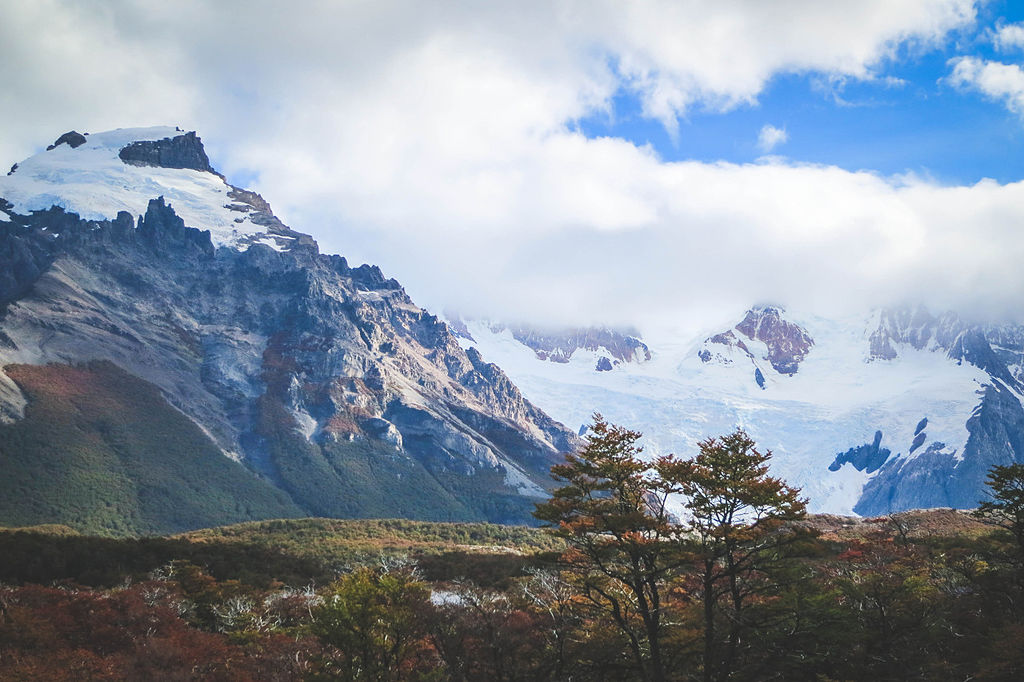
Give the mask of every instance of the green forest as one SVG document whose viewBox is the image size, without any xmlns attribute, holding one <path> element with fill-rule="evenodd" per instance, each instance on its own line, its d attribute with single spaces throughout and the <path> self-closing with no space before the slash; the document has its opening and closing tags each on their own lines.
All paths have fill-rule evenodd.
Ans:
<svg viewBox="0 0 1024 682">
<path fill-rule="evenodd" d="M 247 523 L 164 537 L 113 538 L 84 535 L 61 525 L 0 531 L 0 680 L 208 679 L 213 680 L 877 680 L 1018 680 L 1024 660 L 1024 466 L 994 467 L 989 477 L 991 496 L 975 511 L 925 510 L 869 519 L 807 514 L 801 493 L 769 474 L 771 452 L 761 452 L 743 431 L 704 440 L 693 459 L 643 458 L 636 433 L 596 418 L 581 450 L 553 469 L 556 491 L 535 511 L 544 528 L 389 520 L 288 519 Z M 670 499 L 687 499 L 685 511 L 671 510 Z"/>
</svg>

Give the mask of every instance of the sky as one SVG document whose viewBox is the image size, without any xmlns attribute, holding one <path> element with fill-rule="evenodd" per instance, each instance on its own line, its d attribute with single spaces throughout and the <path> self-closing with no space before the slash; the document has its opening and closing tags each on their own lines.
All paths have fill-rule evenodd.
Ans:
<svg viewBox="0 0 1024 682">
<path fill-rule="evenodd" d="M 64 131 L 96 132 L 121 127 L 176 125 L 199 132 L 214 165 L 231 183 L 260 191 L 286 223 L 354 263 L 375 262 L 428 308 L 552 326 L 692 324 L 767 302 L 818 313 L 851 313 L 876 306 L 917 303 L 979 319 L 1021 321 L 1024 206 L 1024 2 L 958 0 L 619 2 L 588 0 L 537 2 L 143 1 L 1 0 L 0 162 L 13 163 L 41 150 Z"/>
</svg>

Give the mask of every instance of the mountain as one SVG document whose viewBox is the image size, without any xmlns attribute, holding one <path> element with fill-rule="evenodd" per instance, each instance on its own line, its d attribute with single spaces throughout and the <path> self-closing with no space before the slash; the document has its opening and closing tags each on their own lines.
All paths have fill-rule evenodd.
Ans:
<svg viewBox="0 0 1024 682">
<path fill-rule="evenodd" d="M 573 434 L 525 399 L 504 373 L 473 350 L 464 350 L 442 320 L 415 305 L 398 283 L 373 266 L 352 267 L 341 256 L 321 254 L 313 238 L 284 226 L 261 196 L 231 185 L 213 169 L 196 133 L 164 127 L 62 135 L 48 150 L 17 164 L 0 181 L 0 467 L 0 524 L 57 523 L 107 533 L 169 532 L 246 520 L 288 516 L 367 517 L 524 522 L 549 481 L 548 468 L 577 443 Z"/>
<path fill-rule="evenodd" d="M 736 316 L 732 327 L 708 328 L 696 335 L 669 335 L 639 342 L 649 346 L 650 357 L 617 363 L 611 371 L 597 372 L 593 361 L 600 351 L 577 349 L 559 363 L 541 362 L 523 332 L 511 333 L 500 324 L 467 321 L 460 342 L 501 365 L 529 399 L 556 418 L 570 425 L 585 425 L 595 410 L 613 422 L 643 431 L 648 454 L 694 452 L 697 441 L 743 426 L 761 446 L 774 451 L 773 471 L 804 490 L 813 511 L 871 516 L 899 510 L 939 507 L 972 508 L 986 495 L 985 476 L 992 465 L 1024 461 L 1024 327 L 969 324 L 953 313 L 934 315 L 922 307 L 877 310 L 869 315 L 831 318 L 793 313 L 780 306 L 756 306 Z"/>
</svg>

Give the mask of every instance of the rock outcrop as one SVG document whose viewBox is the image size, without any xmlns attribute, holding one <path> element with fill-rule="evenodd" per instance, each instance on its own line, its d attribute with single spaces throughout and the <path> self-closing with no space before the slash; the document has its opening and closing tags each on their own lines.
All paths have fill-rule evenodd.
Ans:
<svg viewBox="0 0 1024 682">
<path fill-rule="evenodd" d="M 52 144 L 47 147 L 47 151 L 51 151 L 62 144 L 66 144 L 73 149 L 85 144 L 87 141 L 86 137 L 76 131 L 72 130 L 62 135 Z"/>
<path fill-rule="evenodd" d="M 119 157 L 127 164 L 177 169 L 190 169 L 215 173 L 200 139 L 194 131 L 155 141 L 146 140 L 133 142 L 120 150 Z"/>
<path fill-rule="evenodd" d="M 808 333 L 802 327 L 783 318 L 784 309 L 774 306 L 761 306 L 751 309 L 740 323 L 734 328 L 748 338 L 764 343 L 767 349 L 766 358 L 778 373 L 788 375 L 795 374 L 801 361 L 806 357 L 813 345 L 813 341 Z"/>
</svg>

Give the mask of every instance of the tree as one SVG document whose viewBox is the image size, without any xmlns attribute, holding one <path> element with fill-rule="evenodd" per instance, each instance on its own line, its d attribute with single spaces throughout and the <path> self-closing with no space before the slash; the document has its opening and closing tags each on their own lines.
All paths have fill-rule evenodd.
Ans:
<svg viewBox="0 0 1024 682">
<path fill-rule="evenodd" d="M 337 649 L 338 666 L 327 665 L 327 670 L 333 678 L 347 680 L 396 680 L 409 678 L 409 668 L 433 667 L 432 662 L 420 660 L 427 655 L 424 642 L 428 632 L 429 588 L 417 579 L 414 572 L 404 567 L 386 567 L 379 570 L 363 568 L 341 578 L 331 586 L 322 604 L 314 613 L 313 631 L 323 643 Z"/>
<path fill-rule="evenodd" d="M 643 449 L 637 445 L 640 433 L 607 423 L 599 414 L 595 414 L 585 445 L 578 453 L 567 455 L 566 463 L 552 467 L 552 477 L 565 484 L 556 490 L 549 502 L 538 504 L 534 516 L 555 526 L 571 547 L 566 554 L 567 568 L 587 601 L 611 620 L 625 637 L 635 667 L 643 679 L 659 682 L 665 679 L 665 664 L 661 645 L 665 627 L 663 610 L 664 592 L 668 578 L 681 563 L 678 551 L 680 529 L 672 523 L 665 505 L 668 491 L 664 482 L 655 475 L 652 466 L 638 458 Z"/>
<path fill-rule="evenodd" d="M 688 527 L 700 567 L 704 624 L 703 674 L 706 681 L 727 678 L 735 668 L 741 637 L 745 627 L 744 610 L 758 587 L 755 577 L 763 574 L 780 555 L 781 549 L 794 535 L 779 531 L 782 523 L 805 515 L 806 502 L 799 498 L 799 491 L 768 475 L 769 450 L 762 454 L 748 435 L 740 429 L 731 434 L 701 441 L 697 455 L 691 460 L 681 460 L 672 455 L 657 459 L 656 470 L 670 491 L 685 495 L 690 516 Z M 724 647 L 720 646 L 717 628 L 719 612 L 726 609 Z"/>
<path fill-rule="evenodd" d="M 928 679 L 928 668 L 941 654 L 943 632 L 951 630 L 943 619 L 943 596 L 936 576 L 941 573 L 917 547 L 881 530 L 854 541 L 824 569 L 826 584 L 836 589 L 839 603 L 843 605 L 840 629 L 844 637 L 844 652 L 855 669 L 866 678 L 885 680 Z"/>
<path fill-rule="evenodd" d="M 1011 533 L 1016 543 L 1019 557 L 1024 559 L 1024 464 L 1016 463 L 1008 465 L 997 465 L 991 468 L 987 478 L 991 499 L 979 503 L 978 514 L 990 519 Z"/>
</svg>

